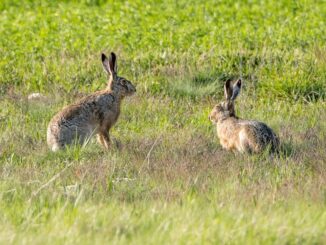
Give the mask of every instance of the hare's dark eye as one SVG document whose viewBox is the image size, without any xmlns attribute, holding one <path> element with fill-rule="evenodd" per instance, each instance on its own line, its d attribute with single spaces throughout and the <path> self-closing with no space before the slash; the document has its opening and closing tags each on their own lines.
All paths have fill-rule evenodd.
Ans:
<svg viewBox="0 0 326 245">
<path fill-rule="evenodd" d="M 120 83 L 123 87 L 128 88 L 127 86 L 127 82 L 124 80 L 123 79 Z"/>
</svg>

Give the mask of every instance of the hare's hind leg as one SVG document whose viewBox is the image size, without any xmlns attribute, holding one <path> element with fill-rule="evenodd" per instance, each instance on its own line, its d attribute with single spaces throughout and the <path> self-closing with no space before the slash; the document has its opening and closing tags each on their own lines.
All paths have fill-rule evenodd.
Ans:
<svg viewBox="0 0 326 245">
<path fill-rule="evenodd" d="M 97 139 L 98 141 L 104 148 L 109 149 L 110 147 L 110 138 L 108 132 L 104 132 L 106 131 L 102 132 L 99 132 L 97 135 Z"/>
</svg>

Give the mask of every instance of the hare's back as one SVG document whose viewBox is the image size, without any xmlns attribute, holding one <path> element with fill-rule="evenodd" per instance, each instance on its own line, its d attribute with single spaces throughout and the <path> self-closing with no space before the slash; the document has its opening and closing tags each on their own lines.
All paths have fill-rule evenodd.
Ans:
<svg viewBox="0 0 326 245">
<path fill-rule="evenodd" d="M 54 117 L 54 121 L 56 121 L 59 125 L 72 124 L 76 126 L 82 126 L 86 124 L 97 124 L 102 118 L 106 113 L 114 108 L 115 97 L 109 93 L 107 93 L 104 91 L 100 91 L 97 93 L 95 93 L 82 99 L 75 104 L 66 107 Z"/>
<path fill-rule="evenodd" d="M 80 126 L 86 123 L 88 123 L 91 119 L 91 111 L 79 104 L 76 104 L 68 106 L 54 116 L 51 122 L 52 124 L 56 124 L 59 128 L 63 126 L 68 127 L 73 125 L 76 126 Z"/>
</svg>

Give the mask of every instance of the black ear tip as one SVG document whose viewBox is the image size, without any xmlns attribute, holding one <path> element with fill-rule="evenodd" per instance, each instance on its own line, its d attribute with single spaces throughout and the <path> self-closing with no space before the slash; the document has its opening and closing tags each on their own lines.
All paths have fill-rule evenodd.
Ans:
<svg viewBox="0 0 326 245">
<path fill-rule="evenodd" d="M 112 58 L 116 58 L 116 56 L 114 52 L 111 52 L 111 56 Z"/>
<path fill-rule="evenodd" d="M 102 52 L 101 57 L 101 58 L 103 62 L 106 58 L 106 55 L 103 53 Z"/>
<path fill-rule="evenodd" d="M 225 86 L 229 86 L 231 82 L 231 79 L 227 79 L 225 82 Z"/>
<path fill-rule="evenodd" d="M 237 83 L 239 87 L 240 86 L 242 85 L 242 79 L 240 79 L 242 78 L 238 79 Z"/>
</svg>

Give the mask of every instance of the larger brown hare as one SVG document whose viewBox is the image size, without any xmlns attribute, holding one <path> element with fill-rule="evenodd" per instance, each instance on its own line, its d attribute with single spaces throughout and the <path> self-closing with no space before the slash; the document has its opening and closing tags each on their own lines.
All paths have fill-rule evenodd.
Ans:
<svg viewBox="0 0 326 245">
<path fill-rule="evenodd" d="M 218 137 L 223 148 L 229 150 L 236 150 L 243 153 L 259 153 L 267 149 L 271 150 L 273 152 L 278 150 L 279 144 L 279 140 L 273 130 L 264 123 L 257 121 L 240 119 L 235 115 L 234 102 L 240 92 L 242 83 L 241 78 L 232 85 L 231 79 L 227 81 L 224 86 L 225 101 L 215 106 L 211 112 L 209 118 L 215 125 L 216 123 Z"/>
<path fill-rule="evenodd" d="M 47 133 L 47 141 L 48 145 L 52 151 L 56 151 L 68 145 L 75 143 L 83 144 L 95 134 L 97 134 L 98 142 L 107 149 L 110 147 L 109 129 L 116 123 L 120 113 L 120 107 L 122 99 L 126 96 L 130 96 L 136 92 L 134 85 L 129 81 L 124 78 L 117 75 L 117 66 L 116 55 L 112 52 L 110 55 L 109 59 L 102 53 L 102 60 L 103 66 L 109 77 L 108 83 L 106 89 L 94 93 L 88 96 L 83 98 L 74 104 L 67 106 L 53 117 L 48 126 Z"/>
</svg>

